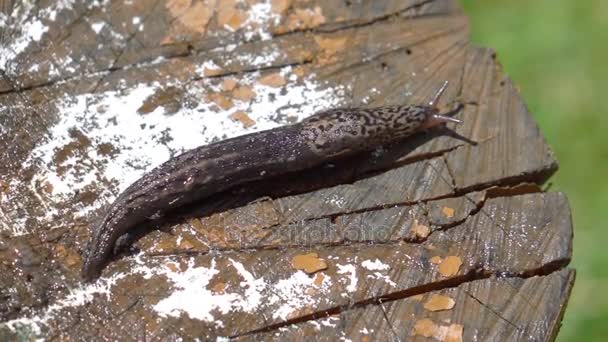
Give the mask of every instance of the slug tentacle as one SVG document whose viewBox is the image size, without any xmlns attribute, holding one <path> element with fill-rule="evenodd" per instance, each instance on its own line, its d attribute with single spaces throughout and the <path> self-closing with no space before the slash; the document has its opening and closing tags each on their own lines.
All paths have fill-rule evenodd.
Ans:
<svg viewBox="0 0 608 342">
<path fill-rule="evenodd" d="M 169 160 L 147 173 L 120 194 L 95 227 L 86 251 L 82 274 L 88 282 L 97 278 L 112 256 L 117 240 L 136 227 L 163 216 L 178 208 L 253 181 L 263 181 L 278 176 L 315 167 L 333 160 L 338 157 L 375 149 L 379 145 L 406 138 L 418 132 L 445 122 L 461 122 L 450 116 L 461 110 L 463 106 L 441 115 L 435 105 L 447 86 L 447 81 L 439 90 L 428 106 L 402 106 L 398 105 L 367 109 L 357 108 L 341 108 L 318 113 L 299 123 L 229 139 L 190 150 Z"/>
</svg>

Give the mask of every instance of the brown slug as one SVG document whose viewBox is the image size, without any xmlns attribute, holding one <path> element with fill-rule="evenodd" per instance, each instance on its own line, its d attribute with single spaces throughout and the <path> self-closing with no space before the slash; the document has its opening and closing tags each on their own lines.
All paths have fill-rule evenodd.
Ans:
<svg viewBox="0 0 608 342">
<path fill-rule="evenodd" d="M 435 105 L 446 87 L 446 81 L 429 104 L 407 106 L 395 105 L 369 109 L 355 108 L 334 109 L 318 113 L 299 123 L 228 139 L 190 150 L 167 161 L 144 175 L 119 195 L 96 226 L 86 249 L 82 274 L 85 280 L 92 281 L 96 279 L 112 256 L 117 239 L 148 220 L 158 218 L 175 209 L 237 186 L 253 181 L 264 180 L 291 172 L 308 169 L 347 155 L 370 150 L 382 145 L 406 138 L 420 131 L 448 122 L 461 122 L 449 116 L 458 112 L 463 105 L 441 116 Z"/>
</svg>

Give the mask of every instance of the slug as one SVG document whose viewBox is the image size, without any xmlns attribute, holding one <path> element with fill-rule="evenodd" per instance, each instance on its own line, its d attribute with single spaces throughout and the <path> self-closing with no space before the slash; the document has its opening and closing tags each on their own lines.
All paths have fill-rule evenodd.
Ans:
<svg viewBox="0 0 608 342">
<path fill-rule="evenodd" d="M 459 111 L 462 106 L 442 115 L 435 105 L 447 85 L 446 81 L 429 104 L 406 106 L 396 105 L 368 109 L 354 108 L 341 108 L 318 113 L 298 123 L 233 138 L 192 149 L 171 159 L 150 171 L 123 191 L 109 207 L 105 214 L 95 227 L 85 252 L 82 276 L 88 282 L 97 278 L 112 256 L 116 242 L 120 237 L 146 221 L 159 218 L 175 209 L 248 182 L 264 180 L 291 172 L 303 170 L 314 167 L 343 156 L 373 149 L 380 145 L 406 138 L 417 132 L 448 122 L 461 122 L 451 116 Z"/>
</svg>

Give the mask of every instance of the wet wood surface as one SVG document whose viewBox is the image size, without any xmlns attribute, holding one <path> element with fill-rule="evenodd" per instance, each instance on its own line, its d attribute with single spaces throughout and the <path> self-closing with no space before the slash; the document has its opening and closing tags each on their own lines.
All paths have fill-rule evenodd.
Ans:
<svg viewBox="0 0 608 342">
<path fill-rule="evenodd" d="M 557 169 L 557 162 L 517 90 L 500 66 L 492 49 L 476 47 L 469 42 L 469 22 L 456 1 L 173 0 L 163 1 L 0 1 L 0 339 L 133 340 L 215 340 L 220 337 L 241 340 L 436 340 L 440 341 L 503 340 L 542 341 L 556 338 L 574 280 L 574 270 L 567 268 L 572 252 L 572 223 L 566 194 L 543 191 L 542 185 Z M 446 109 L 457 100 L 467 104 L 458 116 L 465 123 L 421 134 L 412 139 L 314 169 L 234 189 L 193 205 L 161 230 L 143 229 L 142 237 L 113 261 L 94 284 L 84 284 L 80 277 L 81 257 L 95 222 L 119 192 L 145 172 L 182 151 L 217 140 L 292 123 L 323 109 L 427 102 L 446 79 L 449 86 L 439 105 Z"/>
</svg>

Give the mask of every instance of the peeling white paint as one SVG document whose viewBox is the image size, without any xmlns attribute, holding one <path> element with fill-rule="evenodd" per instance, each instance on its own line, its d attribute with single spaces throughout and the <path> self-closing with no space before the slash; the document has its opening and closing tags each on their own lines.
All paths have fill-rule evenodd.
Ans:
<svg viewBox="0 0 608 342">
<path fill-rule="evenodd" d="M 390 269 L 390 266 L 384 263 L 378 259 L 375 259 L 374 261 L 367 259 L 369 260 L 364 260 L 361 264 L 363 267 L 367 269 L 372 271 L 377 270 L 386 270 Z"/>
<path fill-rule="evenodd" d="M 221 272 L 216 267 L 216 261 L 212 260 L 210 267 L 190 267 L 184 272 L 173 272 L 170 268 L 165 268 L 163 273 L 173 284 L 174 290 L 168 297 L 159 301 L 153 308 L 156 311 L 162 316 L 168 316 L 179 317 L 182 313 L 186 313 L 189 317 L 210 322 L 215 322 L 217 326 L 222 326 L 222 321 L 216 321 L 211 311 L 216 310 L 224 314 L 228 313 L 233 307 L 237 303 L 242 300 L 241 296 L 233 293 L 217 294 L 207 288 L 212 278 Z"/>
<path fill-rule="evenodd" d="M 174 291 L 167 297 L 159 301 L 153 308 L 162 316 L 169 316 L 178 317 L 184 313 L 192 318 L 212 322 L 219 327 L 224 326 L 220 316 L 214 316 L 213 312 L 217 311 L 223 315 L 232 312 L 239 312 L 254 313 L 260 311 L 274 311 L 273 318 L 287 320 L 290 314 L 308 306 L 313 307 L 318 304 L 318 298 L 329 292 L 331 281 L 327 278 L 319 285 L 314 284 L 314 278 L 309 276 L 302 271 L 298 271 L 287 278 L 272 282 L 268 282 L 263 277 L 257 278 L 241 263 L 231 259 L 232 265 L 244 280 L 239 284 L 245 291 L 233 291 L 228 287 L 223 294 L 215 293 L 208 289 L 210 283 L 214 276 L 220 273 L 215 261 L 208 267 L 192 267 L 192 262 L 185 272 L 175 272 L 167 267 L 145 271 L 155 274 L 163 274 L 173 283 Z M 319 296 L 308 294 L 308 289 L 317 289 Z"/>
<path fill-rule="evenodd" d="M 348 274 L 348 284 L 346 288 L 346 289 L 349 293 L 356 292 L 358 280 L 356 272 L 356 268 L 354 265 L 350 264 L 345 265 L 337 264 L 336 265 L 338 268 L 337 274 Z"/>
<path fill-rule="evenodd" d="M 99 21 L 101 22 L 91 23 L 91 29 L 97 34 L 99 34 L 105 25 L 106 25 L 105 22 Z"/>
<path fill-rule="evenodd" d="M 367 276 L 369 278 L 373 279 L 377 279 L 382 280 L 391 286 L 391 287 L 395 287 L 396 285 L 397 284 L 393 281 L 391 279 L 388 275 L 385 275 L 379 272 L 374 272 L 374 273 Z"/>
<path fill-rule="evenodd" d="M 302 271 L 298 271 L 286 279 L 282 279 L 271 287 L 273 293 L 267 298 L 270 305 L 280 304 L 279 308 L 274 311 L 273 316 L 274 319 L 279 318 L 286 321 L 292 313 L 306 307 L 314 307 L 318 297 L 313 295 L 308 294 L 307 290 L 314 288 L 318 289 L 320 293 L 326 293 L 331 285 L 331 281 L 329 277 L 325 277 L 322 284 L 317 288 L 314 278 L 310 276 Z"/>
</svg>

